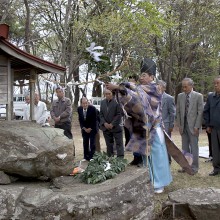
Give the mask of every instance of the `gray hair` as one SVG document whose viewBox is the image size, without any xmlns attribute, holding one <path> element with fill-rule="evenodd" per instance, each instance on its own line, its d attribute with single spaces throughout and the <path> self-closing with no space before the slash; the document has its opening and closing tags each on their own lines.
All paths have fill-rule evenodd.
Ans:
<svg viewBox="0 0 220 220">
<path fill-rule="evenodd" d="M 181 81 L 183 82 L 184 81 L 188 82 L 189 85 L 193 86 L 194 84 L 193 80 L 190 78 L 185 78 Z"/>
<path fill-rule="evenodd" d="M 166 82 L 162 80 L 158 80 L 158 84 L 162 86 L 162 87 L 166 89 L 167 83 Z"/>
</svg>

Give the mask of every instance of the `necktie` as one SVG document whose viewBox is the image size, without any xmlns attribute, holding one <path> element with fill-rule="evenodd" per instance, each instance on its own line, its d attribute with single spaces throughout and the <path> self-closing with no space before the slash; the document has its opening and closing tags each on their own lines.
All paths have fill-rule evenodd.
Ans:
<svg viewBox="0 0 220 220">
<path fill-rule="evenodd" d="M 189 107 L 189 94 L 186 95 L 185 109 L 185 116 L 187 116 Z"/>
<path fill-rule="evenodd" d="M 86 118 L 86 110 L 83 110 L 84 121 Z"/>
</svg>

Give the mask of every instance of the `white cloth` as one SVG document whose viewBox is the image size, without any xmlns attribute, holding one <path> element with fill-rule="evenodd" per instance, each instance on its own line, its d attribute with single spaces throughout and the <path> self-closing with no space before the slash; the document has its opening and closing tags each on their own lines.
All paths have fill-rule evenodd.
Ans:
<svg viewBox="0 0 220 220">
<path fill-rule="evenodd" d="M 42 125 L 45 124 L 47 117 L 47 108 L 45 103 L 41 101 L 39 101 L 37 105 L 34 105 L 34 121 L 35 119 L 37 123 Z"/>
<path fill-rule="evenodd" d="M 24 113 L 23 120 L 30 120 L 30 104 L 25 104 L 25 108 L 24 106 L 23 110 Z"/>
</svg>

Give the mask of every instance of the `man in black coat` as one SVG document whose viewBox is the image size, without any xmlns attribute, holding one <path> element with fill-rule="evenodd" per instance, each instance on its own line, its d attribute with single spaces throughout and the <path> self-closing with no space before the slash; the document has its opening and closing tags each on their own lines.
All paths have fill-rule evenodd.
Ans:
<svg viewBox="0 0 220 220">
<path fill-rule="evenodd" d="M 91 160 L 95 152 L 95 138 L 97 131 L 97 112 L 95 107 L 91 105 L 88 104 L 88 99 L 85 97 L 84 96 L 81 100 L 81 105 L 82 106 L 78 107 L 78 117 L 81 129 L 83 139 L 84 157 L 85 160 Z"/>
<path fill-rule="evenodd" d="M 103 133 L 107 147 L 107 152 L 108 156 L 113 156 L 114 154 L 113 145 L 114 147 L 114 141 L 116 145 L 117 157 L 124 157 L 123 135 L 123 133 L 121 123 L 122 120 L 121 109 L 120 105 L 116 102 L 111 91 L 106 89 L 104 92 L 105 96 L 105 99 L 101 101 L 100 112 L 100 128 L 103 132 Z"/>
<path fill-rule="evenodd" d="M 214 86 L 215 92 L 212 93 L 208 95 L 208 98 L 204 108 L 204 119 L 207 133 L 211 133 L 212 154 L 213 156 L 213 171 L 208 175 L 213 176 L 220 174 L 220 119 L 219 115 L 220 111 L 220 76 L 217 76 L 214 80 Z"/>
</svg>

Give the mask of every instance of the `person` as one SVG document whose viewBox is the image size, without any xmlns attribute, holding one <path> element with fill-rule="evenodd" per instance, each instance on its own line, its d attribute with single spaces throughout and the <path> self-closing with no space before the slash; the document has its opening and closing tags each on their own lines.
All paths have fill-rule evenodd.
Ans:
<svg viewBox="0 0 220 220">
<path fill-rule="evenodd" d="M 56 94 L 58 98 L 57 100 L 53 101 L 50 113 L 51 114 L 51 118 L 54 120 L 55 124 L 55 128 L 59 128 L 64 130 L 64 135 L 68 137 L 70 139 L 74 138 L 73 137 L 71 130 L 71 126 L 72 112 L 71 100 L 70 99 L 65 97 L 64 90 L 63 88 L 59 87 L 57 87 L 56 90 Z"/>
<path fill-rule="evenodd" d="M 206 127 L 207 132 L 212 134 L 211 135 L 212 150 L 213 162 L 212 160 L 213 166 L 213 171 L 208 175 L 211 176 L 215 176 L 220 174 L 220 119 L 219 115 L 220 109 L 220 75 L 214 79 L 214 86 L 215 92 L 209 94 L 204 108 L 204 112 L 203 115 Z"/>
<path fill-rule="evenodd" d="M 39 100 L 39 94 L 35 93 L 34 100 L 34 120 L 36 120 L 36 124 L 37 123 L 41 125 L 44 125 L 46 123 L 47 117 L 47 108 L 45 103 Z"/>
<path fill-rule="evenodd" d="M 122 119 L 120 106 L 115 100 L 111 91 L 107 89 L 104 90 L 105 99 L 101 101 L 100 110 L 100 128 L 103 132 L 103 133 L 107 148 L 107 153 L 109 157 L 114 155 L 114 141 L 115 143 L 117 153 L 117 157 L 124 157 L 123 135 L 122 126 L 120 125 L 121 123 L 121 119 Z"/>
<path fill-rule="evenodd" d="M 162 81 L 164 80 L 159 80 L 158 83 L 161 87 L 162 93 L 162 118 L 165 130 L 167 134 L 171 137 L 171 134 L 173 130 L 174 126 L 175 117 L 176 113 L 176 109 L 175 104 L 174 97 L 173 97 L 165 92 L 166 90 L 166 82 Z M 168 153 L 169 161 L 170 165 L 171 163 L 171 157 Z"/>
<path fill-rule="evenodd" d="M 146 131 L 141 125 L 140 127 L 140 123 L 135 117 L 131 117 L 129 116 L 125 121 L 124 129 L 125 131 L 125 140 L 126 140 L 125 144 L 126 148 L 132 136 L 132 133 L 135 133 L 137 137 L 137 139 L 142 139 L 144 136 L 144 141 L 145 143 L 146 135 Z M 130 165 L 134 165 L 139 167 L 143 167 L 143 162 L 142 155 L 137 152 L 133 152 L 133 160 L 128 164 Z M 133 74 L 129 76 L 129 83 L 134 86 L 137 82 L 138 80 L 138 76 L 135 74 Z"/>
<path fill-rule="evenodd" d="M 96 119 L 97 123 L 97 131 L 95 139 L 95 144 L 96 150 L 97 152 L 101 152 L 100 136 L 100 130 L 99 132 L 100 128 L 100 113 L 98 109 L 96 109 L 97 117 L 97 121 Z"/>
<path fill-rule="evenodd" d="M 192 154 L 193 161 L 191 166 L 195 175 L 198 171 L 199 167 L 199 151 L 198 144 L 199 132 L 202 125 L 203 107 L 203 95 L 197 92 L 193 91 L 194 81 L 190 78 L 184 78 L 182 81 L 182 88 L 183 92 L 178 95 L 177 100 L 176 113 L 177 123 L 182 139 L 182 147 L 183 153 L 188 153 Z M 178 170 L 178 172 L 186 172 L 183 168 L 182 170 Z"/>
<path fill-rule="evenodd" d="M 154 78 L 156 74 L 156 65 L 154 61 L 148 58 L 144 58 L 141 64 L 141 74 L 139 78 L 140 85 L 134 86 L 129 83 L 123 83 L 120 85 L 107 84 L 107 88 L 112 90 L 117 89 L 120 95 L 120 101 L 127 112 L 131 116 L 136 119 L 134 123 L 140 123 L 133 126 L 134 127 L 131 138 L 126 148 L 126 149 L 137 153 L 142 155 L 145 165 L 146 163 L 146 151 L 149 151 L 149 168 L 151 180 L 153 184 L 155 193 L 161 193 L 164 191 L 164 187 L 170 184 L 172 180 L 165 141 L 164 136 L 162 130 L 162 120 L 161 105 L 162 93 L 159 86 L 154 82 Z M 147 144 L 147 131 L 143 132 L 143 126 L 147 127 L 150 134 L 150 139 L 149 143 L 151 146 L 150 153 Z"/>
<path fill-rule="evenodd" d="M 97 152 L 101 152 L 100 137 L 100 130 L 99 132 L 100 126 L 100 113 L 98 109 L 96 107 L 96 112 L 97 118 L 96 123 L 97 121 L 97 132 L 95 138 L 95 151 Z M 88 100 L 88 104 L 93 106 L 93 104 L 91 100 Z M 97 104 L 96 101 L 95 99 L 94 104 L 98 105 Z"/>
<path fill-rule="evenodd" d="M 212 162 L 213 158 L 212 153 L 212 148 L 211 137 L 211 133 L 207 132 L 207 128 L 205 128 L 206 130 L 206 132 L 208 140 L 209 153 L 209 157 L 206 161 L 205 159 L 205 162 Z M 208 95 L 211 95 L 212 93 L 213 92 L 209 92 Z M 203 118 L 204 125 L 205 127 L 205 123 Z"/>
<path fill-rule="evenodd" d="M 24 120 L 30 120 L 30 95 L 26 95 L 25 98 L 25 107 L 23 109 L 24 114 L 23 119 Z"/>
<path fill-rule="evenodd" d="M 89 161 L 90 160 L 92 159 L 96 149 L 95 144 L 95 139 L 97 131 L 97 112 L 95 107 L 91 105 L 89 105 L 88 100 L 86 97 L 82 97 L 80 101 L 81 102 L 81 106 L 79 106 L 77 110 L 78 112 L 78 118 L 80 125 L 82 134 L 83 142 L 84 155 L 84 159 Z"/>
<path fill-rule="evenodd" d="M 41 125 L 44 126 L 46 122 L 47 118 L 47 108 L 45 103 L 39 100 L 39 94 L 35 93 L 34 98 L 34 114 L 33 118 L 36 122 L 36 123 Z M 30 120 L 30 96 L 28 95 L 25 97 L 26 105 L 24 109 L 24 113 L 23 120 Z"/>
<path fill-rule="evenodd" d="M 126 125 L 124 125 L 124 129 L 125 143 L 125 147 L 126 147 L 130 140 L 131 136 L 131 135 L 130 131 Z M 131 74 L 128 78 L 128 81 L 132 83 L 136 84 L 137 78 L 137 77 L 134 73 L 132 76 Z M 129 164 L 132 165 L 138 165 L 139 161 L 138 163 L 138 160 L 134 160 Z M 135 155 L 134 156 L 135 158 Z"/>
</svg>

